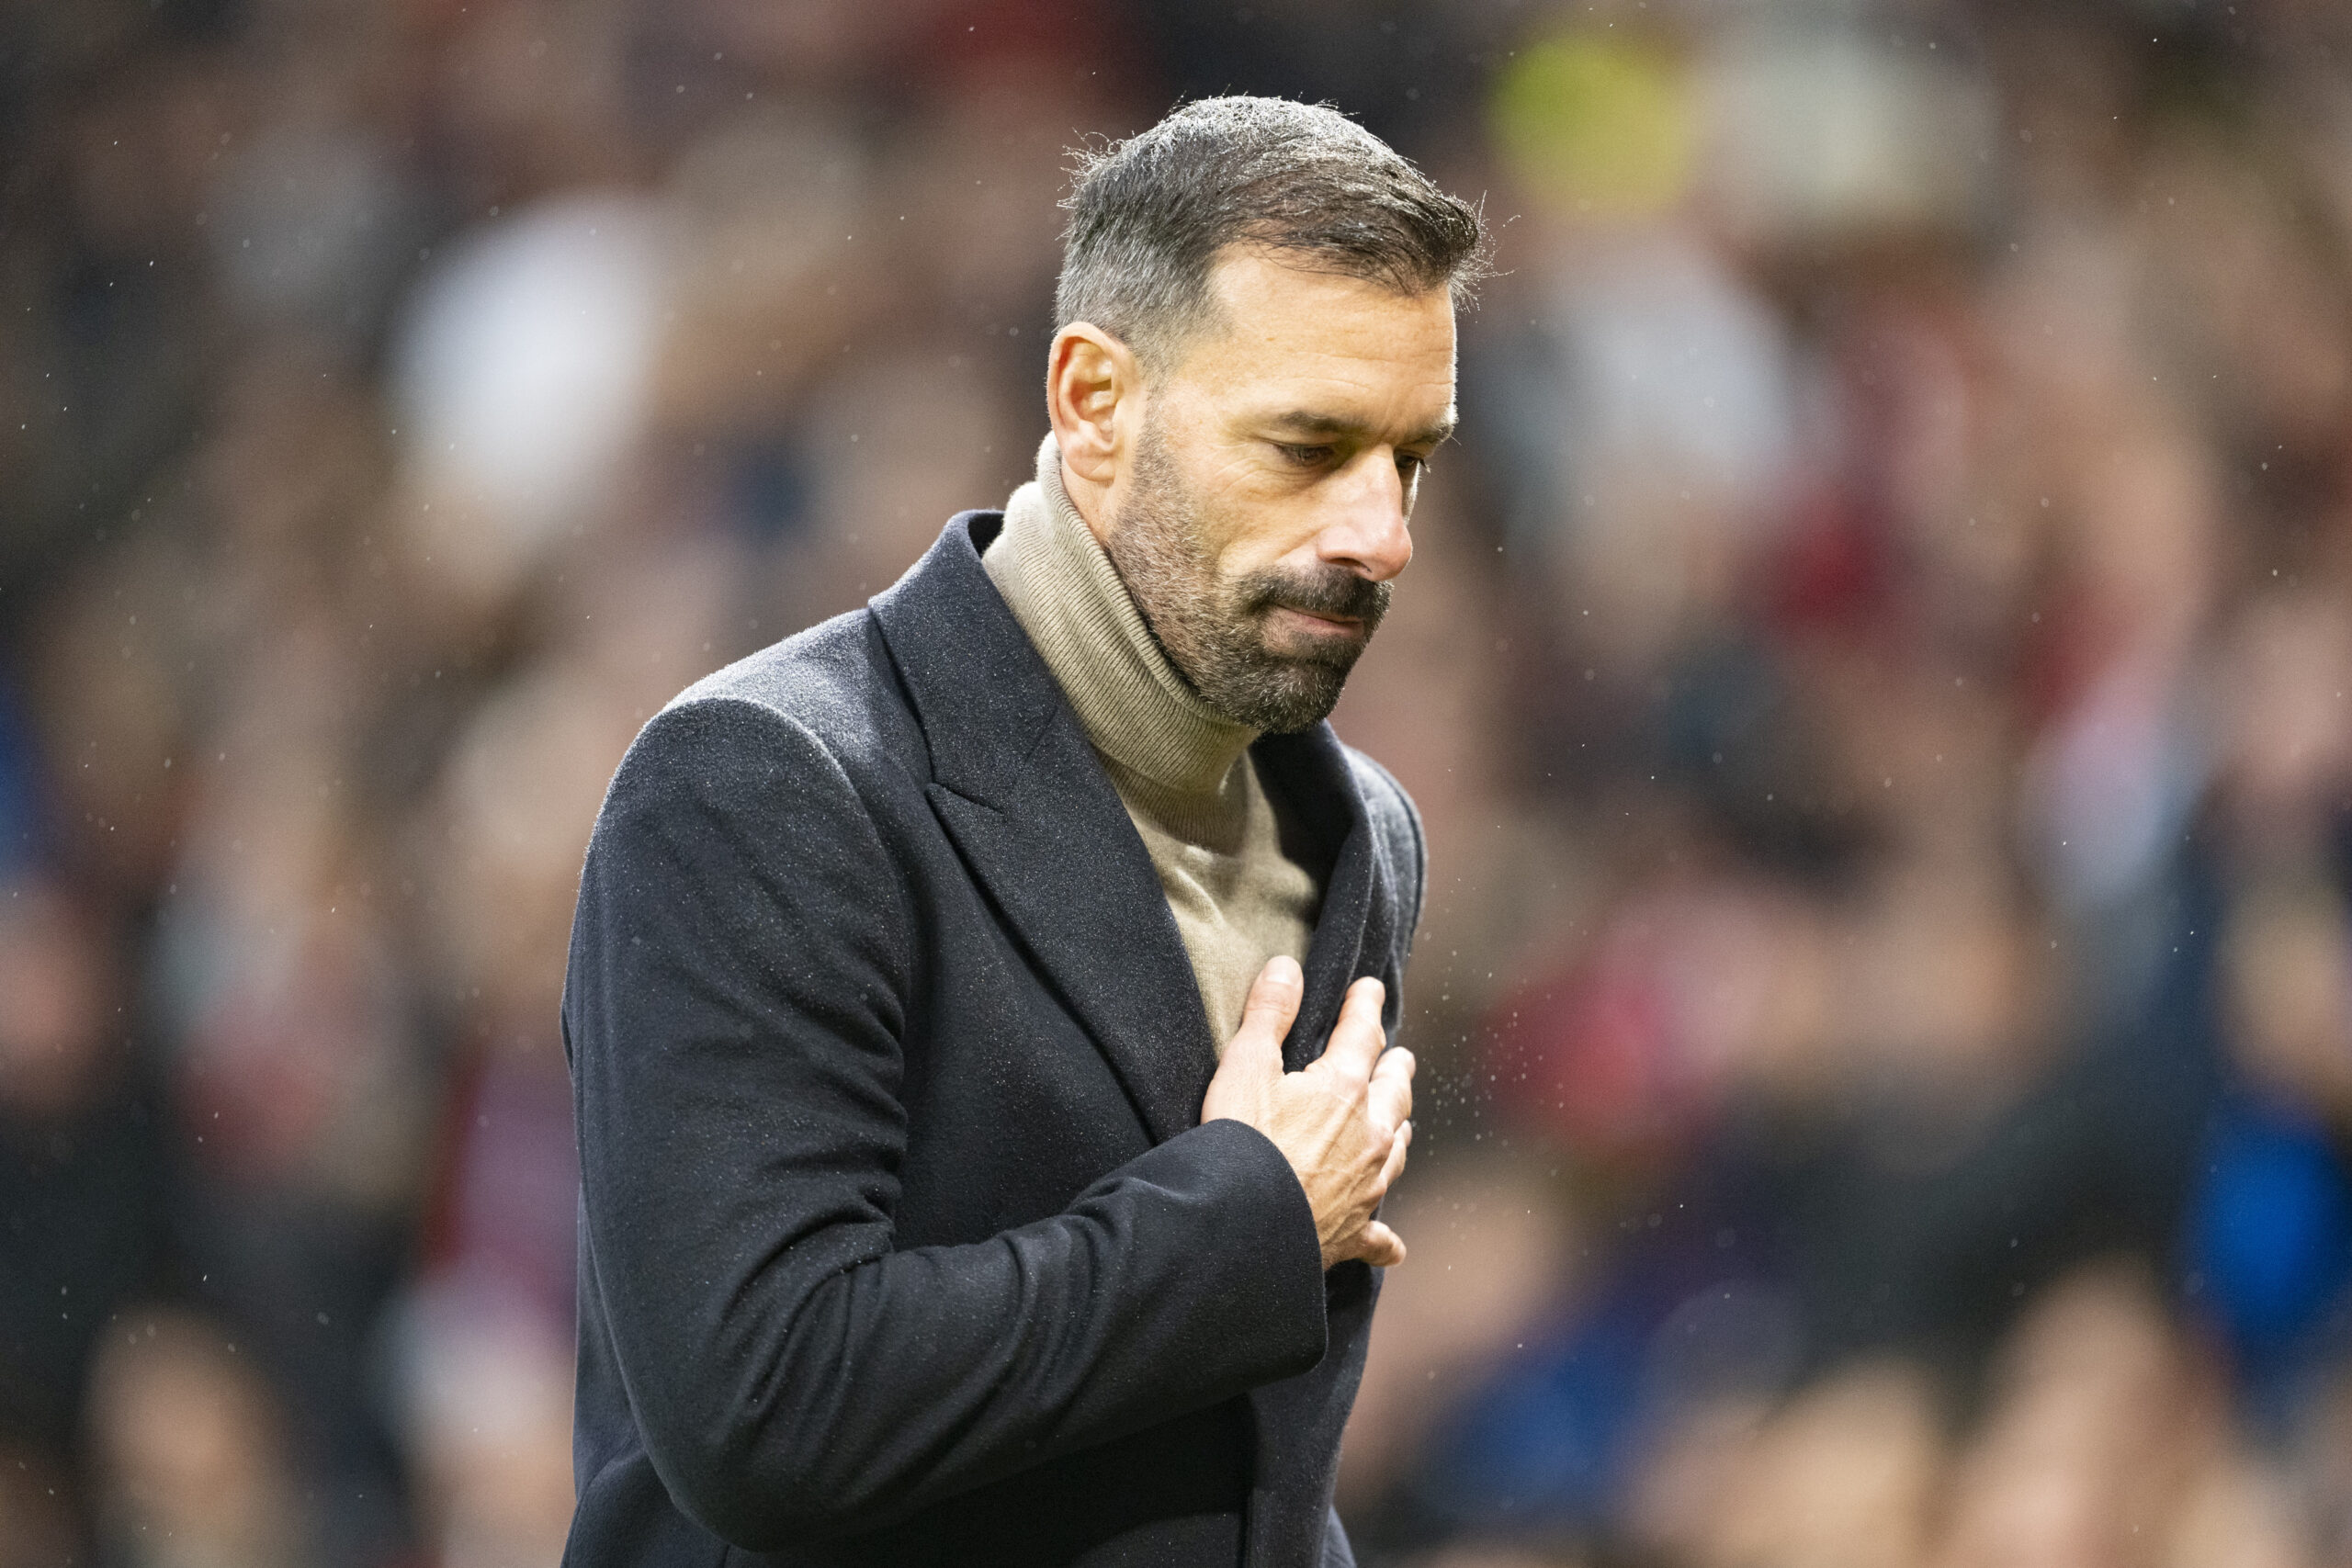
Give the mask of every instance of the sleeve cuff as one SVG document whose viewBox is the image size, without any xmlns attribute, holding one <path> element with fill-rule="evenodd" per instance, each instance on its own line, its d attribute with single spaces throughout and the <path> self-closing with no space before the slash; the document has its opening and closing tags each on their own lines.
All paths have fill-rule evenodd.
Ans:
<svg viewBox="0 0 2352 1568">
<path fill-rule="evenodd" d="M 1217 1194 L 1218 1224 L 1225 1236 L 1219 1250 L 1238 1262 L 1232 1277 L 1236 1319 L 1269 1333 L 1285 1376 L 1306 1371 L 1321 1360 L 1327 1345 L 1326 1296 L 1319 1236 L 1307 1196 L 1288 1161 L 1267 1135 L 1239 1121 L 1221 1119 L 1205 1122 L 1157 1147 L 1152 1155 L 1184 1158 L 1213 1177 Z"/>
</svg>

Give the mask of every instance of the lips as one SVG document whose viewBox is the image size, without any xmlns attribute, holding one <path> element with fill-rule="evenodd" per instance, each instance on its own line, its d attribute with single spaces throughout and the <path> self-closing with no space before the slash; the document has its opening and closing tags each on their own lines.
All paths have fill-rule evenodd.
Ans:
<svg viewBox="0 0 2352 1568">
<path fill-rule="evenodd" d="M 1339 630 L 1358 631 L 1363 630 L 1363 622 L 1359 617 L 1339 615 L 1290 604 L 1278 604 L 1273 607 Z"/>
<path fill-rule="evenodd" d="M 1321 574 L 1265 573 L 1250 584 L 1259 611 L 1285 610 L 1333 628 L 1367 636 L 1379 623 L 1389 601 L 1388 584 L 1373 582 L 1342 570 Z"/>
</svg>

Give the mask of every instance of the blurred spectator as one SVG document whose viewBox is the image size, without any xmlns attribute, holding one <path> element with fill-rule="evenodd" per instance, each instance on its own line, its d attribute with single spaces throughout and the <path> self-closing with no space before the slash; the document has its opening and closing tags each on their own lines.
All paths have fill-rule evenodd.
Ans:
<svg viewBox="0 0 2352 1568">
<path fill-rule="evenodd" d="M 1697 1565 L 1755 1568 L 1911 1568 L 1924 1562 L 1937 1517 L 1944 1442 L 1933 1390 L 1915 1370 L 1897 1363 L 1865 1363 L 1838 1371 L 1727 1443 L 1741 1416 L 1736 1406 L 1686 1414 L 1670 1447 L 1655 1458 L 1638 1493 L 1638 1532 L 1670 1554 Z"/>
<path fill-rule="evenodd" d="M 501 1568 L 513 1563 L 553 1562 L 560 1557 L 573 1506 L 569 1443 L 571 1416 L 571 1337 L 548 1322 L 543 1304 L 505 1292 L 492 1280 L 458 1278 L 417 1292 L 401 1314 L 391 1369 L 402 1390 L 403 1430 L 414 1468 L 421 1530 L 427 1543 L 426 1560 L 444 1568 Z"/>
<path fill-rule="evenodd" d="M 0 887 L 0 1454 L 14 1454 L 23 1474 L 51 1471 L 68 1450 L 93 1344 L 128 1297 L 162 1281 L 167 1208 L 165 1137 L 153 1100 L 137 1069 L 120 980 L 104 931 L 67 890 L 28 879 Z"/>
<path fill-rule="evenodd" d="M 455 247 L 420 286 L 395 346 L 397 368 L 391 391 L 408 459 L 406 517 L 418 554 L 462 603 L 504 603 L 560 527 L 577 531 L 627 453 L 642 422 L 656 326 L 663 311 L 664 235 L 658 215 L 624 197 L 582 195 L 517 212 Z"/>
<path fill-rule="evenodd" d="M 175 1314 L 149 1312 L 126 1315 L 108 1328 L 91 1380 L 88 1413 L 96 1507 L 106 1560 L 139 1568 L 296 1568 L 315 1559 L 300 1486 L 290 1471 L 282 1417 L 267 1382 L 212 1323 Z"/>
</svg>

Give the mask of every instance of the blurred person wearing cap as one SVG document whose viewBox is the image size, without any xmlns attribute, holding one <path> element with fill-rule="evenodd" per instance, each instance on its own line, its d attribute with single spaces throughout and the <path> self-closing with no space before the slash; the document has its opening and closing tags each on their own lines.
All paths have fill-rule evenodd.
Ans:
<svg viewBox="0 0 2352 1568">
<path fill-rule="evenodd" d="M 1201 100 L 1081 164 L 1071 201 L 1037 475 L 999 512 L 967 512 L 870 607 L 781 642 L 690 687 L 644 729 L 611 784 L 583 872 L 563 1009 L 584 1176 L 572 1565 L 948 1562 L 1313 1565 L 1353 1561 L 1329 1498 L 1382 1269 L 1405 1252 L 1375 1213 L 1409 1144 L 1411 1056 L 1385 1043 L 1426 876 L 1419 818 L 1398 785 L 1324 723 L 1412 552 L 1407 525 L 1420 475 L 1453 424 L 1455 300 L 1483 269 L 1482 222 L 1372 135 L 1333 111 L 1268 98 Z"/>
</svg>

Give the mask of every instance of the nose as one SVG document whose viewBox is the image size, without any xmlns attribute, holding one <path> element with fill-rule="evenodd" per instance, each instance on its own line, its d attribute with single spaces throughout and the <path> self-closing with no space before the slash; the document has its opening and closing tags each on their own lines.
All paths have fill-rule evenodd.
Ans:
<svg viewBox="0 0 2352 1568">
<path fill-rule="evenodd" d="M 1394 453 L 1382 446 L 1359 452 L 1329 491 L 1333 513 L 1317 539 L 1317 557 L 1329 564 L 1342 566 L 1374 582 L 1389 581 L 1401 573 L 1411 559 L 1412 545 L 1408 526 L 1408 496 Z"/>
</svg>

